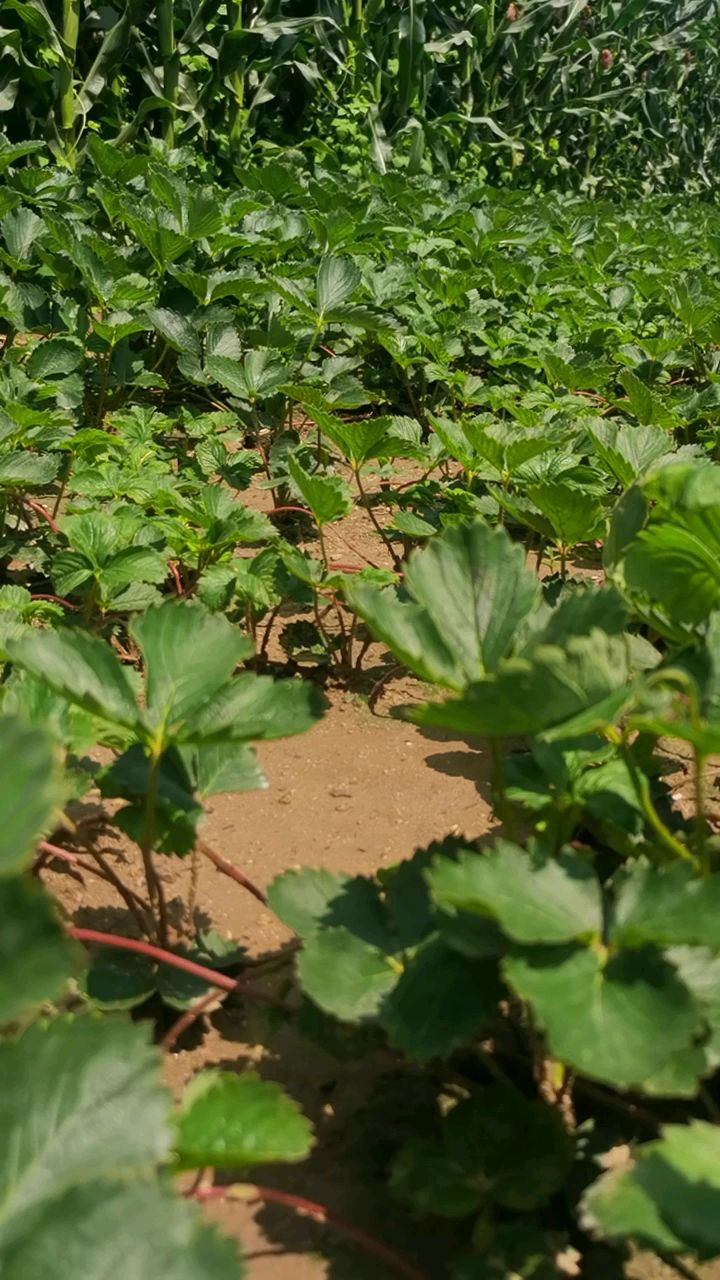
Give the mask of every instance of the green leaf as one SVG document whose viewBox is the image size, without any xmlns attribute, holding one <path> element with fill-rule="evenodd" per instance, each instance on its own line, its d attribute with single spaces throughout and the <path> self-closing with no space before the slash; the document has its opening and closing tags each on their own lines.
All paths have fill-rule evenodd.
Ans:
<svg viewBox="0 0 720 1280">
<path fill-rule="evenodd" d="M 147 720 L 152 729 L 171 735 L 178 732 L 185 721 L 193 719 L 194 714 L 204 708 L 228 681 L 236 665 L 252 653 L 252 645 L 239 629 L 222 616 L 210 614 L 200 603 L 184 601 L 169 601 L 149 609 L 132 623 L 130 631 L 142 651 L 146 666 Z"/>
<path fill-rule="evenodd" d="M 446 643 L 457 656 L 469 680 L 486 671 L 494 671 L 510 648 L 520 623 L 532 611 L 538 596 L 537 576 L 527 564 L 523 548 L 512 543 L 504 529 L 492 529 L 483 521 L 451 528 L 409 558 L 404 584 L 411 596 L 432 618 Z"/>
<path fill-rule="evenodd" d="M 327 400 L 313 388 L 299 387 L 293 389 L 293 397 L 303 406 L 318 428 L 337 446 L 353 468 L 358 469 L 366 462 L 384 453 L 383 444 L 392 429 L 394 420 L 389 417 L 379 417 L 366 420 L 349 422 L 328 411 Z M 395 442 L 400 450 L 402 442 Z M 392 444 L 387 445 L 392 454 Z"/>
<path fill-rule="evenodd" d="M 0 794 L 0 876 L 9 875 L 20 870 L 29 860 L 33 843 L 41 833 L 61 795 L 58 773 L 51 740 L 43 731 L 15 717 L 3 716 L 0 720 L 0 755 L 4 764 Z"/>
<path fill-rule="evenodd" d="M 162 1001 L 171 1008 L 181 1011 L 190 1009 L 212 991 L 212 984 L 172 964 L 160 963 L 157 970 L 157 990 Z M 175 952 L 202 964 L 207 964 L 207 957 L 198 955 L 193 949 L 176 947 Z"/>
<path fill-rule="evenodd" d="M 571 637 L 564 648 L 541 645 L 534 650 L 530 659 L 512 658 L 505 661 L 494 676 L 470 684 L 462 698 L 406 709 L 407 718 L 418 724 L 450 729 L 491 739 L 541 733 L 549 740 L 583 736 L 603 728 L 614 720 L 633 693 L 629 680 L 628 647 L 624 638 L 609 636 L 595 629 L 589 636 Z"/>
<path fill-rule="evenodd" d="M 325 928 L 307 939 L 297 962 L 298 977 L 304 990 L 319 1007 L 344 1021 L 359 1022 L 372 1017 L 378 1013 L 385 998 L 398 981 L 400 966 L 377 948 L 368 944 L 344 927 Z"/>
<path fill-rule="evenodd" d="M 18 263 L 27 264 L 34 242 L 43 234 L 44 226 L 42 219 L 28 208 L 19 208 L 6 214 L 0 221 L 0 227 L 8 252 Z"/>
<path fill-rule="evenodd" d="M 312 475 L 304 470 L 296 457 L 291 454 L 288 459 L 288 467 L 289 475 L 304 501 L 312 513 L 318 525 L 322 526 L 349 513 L 353 506 L 352 494 L 346 482 L 340 476 L 330 476 Z"/>
<path fill-rule="evenodd" d="M 178 1120 L 178 1131 L 175 1143 L 178 1165 L 183 1169 L 211 1167 L 241 1169 L 252 1165 L 279 1161 L 295 1163 L 308 1155 L 312 1145 L 312 1127 L 295 1102 L 274 1082 L 264 1080 L 252 1071 L 238 1075 L 217 1070 L 207 1070 L 200 1073 L 185 1090 Z"/>
<path fill-rule="evenodd" d="M 627 394 L 631 409 L 640 424 L 644 426 L 653 423 L 655 416 L 654 412 L 655 404 L 652 393 L 645 383 L 634 373 L 630 370 L 625 370 L 619 378 Z"/>
<path fill-rule="evenodd" d="M 196 714 L 192 724 L 185 727 L 182 737 L 183 741 L 202 742 L 223 738 L 237 741 L 268 740 L 303 733 L 322 717 L 326 703 L 319 688 L 300 680 L 277 680 L 247 672 L 237 677 L 229 688 L 208 701 Z"/>
<path fill-rule="evenodd" d="M 133 1008 L 153 995 L 156 989 L 156 975 L 154 963 L 145 956 L 132 953 L 126 950 L 103 947 L 97 953 L 84 978 L 84 990 L 89 1000 L 99 1008 L 105 1010 L 124 1010 Z"/>
<path fill-rule="evenodd" d="M 639 1147 L 635 1164 L 627 1169 L 607 1172 L 586 1191 L 583 1201 L 584 1220 L 593 1230 L 608 1238 L 630 1238 L 645 1246 L 677 1252 L 695 1252 L 702 1258 L 715 1257 L 720 1251 L 720 1230 L 718 1226 L 718 1212 L 720 1208 L 720 1135 L 715 1125 L 692 1119 L 688 1125 L 665 1125 L 660 1139 Z"/>
<path fill-rule="evenodd" d="M 498 839 L 488 853 L 464 851 L 456 861 L 440 858 L 435 861 L 428 874 L 431 893 L 442 910 L 469 911 L 496 918 L 507 936 L 520 943 L 558 943 L 597 936 L 602 932 L 602 897 L 599 883 L 591 865 L 569 849 L 550 859 L 528 852 L 506 840 Z"/>
<path fill-rule="evenodd" d="M 267 788 L 268 783 L 259 765 L 254 749 L 245 743 L 227 742 L 201 743 L 196 748 L 180 748 L 180 752 L 187 760 L 199 795 L 204 798 L 211 795 Z"/>
<path fill-rule="evenodd" d="M 83 555 L 93 567 L 103 566 L 117 551 L 121 543 L 121 534 L 116 520 L 105 511 L 86 511 L 76 514 L 62 517 L 61 528 L 73 550 Z"/>
<path fill-rule="evenodd" d="M 137 725 L 139 714 L 131 682 L 125 670 L 109 645 L 90 634 L 65 628 L 57 631 L 31 631 L 18 640 L 8 641 L 7 649 L 12 661 L 77 705 L 107 721 L 132 728 Z"/>
<path fill-rule="evenodd" d="M 324 317 L 335 310 L 347 301 L 360 283 L 360 271 L 351 259 L 333 256 L 326 256 L 321 260 L 317 275 L 317 311 L 319 316 Z"/>
<path fill-rule="evenodd" d="M 0 487 L 14 489 L 41 488 L 51 483 L 57 474 L 60 464 L 59 456 L 50 454 L 42 456 L 27 452 L 9 452 L 0 457 Z"/>
<path fill-rule="evenodd" d="M 423 539 L 434 536 L 437 531 L 436 527 L 428 521 L 410 512 L 399 511 L 395 514 L 391 523 L 392 528 L 400 532 L 403 536 L 415 539 Z"/>
<path fill-rule="evenodd" d="M 399 1200 L 409 1205 L 419 1214 L 461 1219 L 477 1211 L 483 1197 L 482 1191 L 478 1189 L 475 1169 L 469 1172 L 451 1160 L 441 1140 L 419 1136 L 412 1139 L 403 1146 L 393 1162 L 390 1179 L 390 1189 Z"/>
<path fill-rule="evenodd" d="M 38 141 L 27 141 L 19 143 L 10 143 L 4 136 L 0 141 L 0 173 L 4 172 L 7 168 L 12 166 L 19 159 L 44 149 L 45 143 Z"/>
<path fill-rule="evenodd" d="M 638 1086 L 665 1066 L 675 1052 L 692 1044 L 699 1018 L 690 995 L 669 964 L 651 950 L 623 953 L 611 958 L 604 966 L 598 953 L 582 948 L 544 948 L 505 959 L 504 974 L 517 993 L 532 1004 L 536 1017 L 546 1032 L 551 1054 L 590 1077 L 625 1087 Z"/>
<path fill-rule="evenodd" d="M 715 1125 L 693 1119 L 688 1125 L 668 1125 L 664 1127 L 660 1141 L 643 1147 L 632 1179 L 656 1207 L 673 1232 L 703 1258 L 714 1257 L 720 1252 L 720 1227 L 717 1222 L 720 1205 L 720 1135 Z"/>
<path fill-rule="evenodd" d="M 504 529 L 493 530 L 481 520 L 471 525 L 450 528 L 410 556 L 404 584 L 414 603 L 403 603 L 388 590 L 380 590 L 364 584 L 349 585 L 347 599 L 378 636 L 422 678 L 459 690 L 486 671 L 494 671 L 510 648 L 523 619 L 532 611 L 540 591 L 536 576 L 526 564 L 522 547 L 512 543 Z"/>
<path fill-rule="evenodd" d="M 237 577 L 236 570 L 229 565 L 221 564 L 214 564 L 204 571 L 197 584 L 197 595 L 203 605 L 210 610 L 222 612 L 228 608 L 233 598 Z"/>
<path fill-rule="evenodd" d="M 76 371 L 83 364 L 84 356 L 82 343 L 75 337 L 57 335 L 41 342 L 33 349 L 27 364 L 27 371 L 31 377 L 40 380 L 49 380 L 59 377 L 64 377 Z"/>
<path fill-rule="evenodd" d="M 197 329 L 190 318 L 180 313 L 162 307 L 149 309 L 147 313 L 149 319 L 164 341 L 174 350 L 182 354 L 200 355 L 200 337 Z"/>
<path fill-rule="evenodd" d="M 134 584 L 162 583 L 168 575 L 167 565 L 162 555 L 151 547 L 132 546 L 124 549 L 112 558 L 104 567 L 101 580 L 105 588 L 114 595 Z"/>
<path fill-rule="evenodd" d="M 216 355 L 208 357 L 206 364 L 206 373 L 212 380 L 217 382 L 235 396 L 253 402 L 260 398 L 268 398 L 275 394 L 286 379 L 287 373 L 286 366 L 278 359 L 277 354 L 270 347 L 247 352 L 241 362 L 228 356 Z"/>
<path fill-rule="evenodd" d="M 569 485 L 556 482 L 548 482 L 543 484 L 528 486 L 527 496 L 550 522 L 560 545 L 568 547 L 600 537 L 604 533 L 605 521 L 600 503 L 590 495 Z"/>
<path fill-rule="evenodd" d="M 496 962 L 470 960 L 445 946 L 439 938 L 433 937 L 419 947 L 407 964 L 401 977 L 382 1008 L 380 1020 L 394 1046 L 415 1060 L 425 1062 L 437 1056 L 447 1056 L 454 1048 L 474 1038 L 493 1022 L 504 988 L 499 980 Z"/>
<path fill-rule="evenodd" d="M 650 942 L 666 945 L 679 944 L 703 945 L 720 949 L 720 874 L 699 878 L 690 869 L 680 863 L 663 869 L 635 865 L 621 881 L 616 901 L 611 938 L 626 947 L 638 947 Z"/>
<path fill-rule="evenodd" d="M 89 1187 L 99 1179 L 143 1172 L 169 1153 L 168 1099 L 159 1082 L 159 1052 L 147 1044 L 147 1029 L 120 1021 L 82 1017 L 57 1019 L 46 1027 L 34 1025 L 15 1041 L 0 1045 L 0 1128 L 4 1136 L 0 1157 L 0 1253 L 32 1237 L 40 1225 L 46 1231 L 48 1218 L 69 1191 Z"/>
<path fill-rule="evenodd" d="M 271 900 L 281 919 L 304 937 L 309 937 L 319 929 L 330 926 L 344 926 L 355 936 L 389 954 L 397 950 L 399 945 L 378 886 L 373 879 L 363 876 L 334 875 L 306 868 L 296 872 L 286 872 L 276 878 L 271 887 Z"/>
<path fill-rule="evenodd" d="M 350 582 L 345 591 L 346 600 L 365 622 L 376 637 L 386 644 L 398 659 L 422 679 L 458 691 L 465 687 L 466 677 L 462 667 L 451 647 L 445 642 L 434 621 L 421 606 L 400 601 L 392 588 L 379 588 L 366 582 Z"/>
<path fill-rule="evenodd" d="M 80 587 L 94 578 L 95 572 L 93 566 L 81 552 L 64 551 L 53 557 L 51 564 L 51 571 L 53 586 L 60 596 L 68 596 L 74 592 Z"/>
<path fill-rule="evenodd" d="M 648 470 L 657 461 L 671 450 L 671 440 L 663 430 L 654 426 L 632 427 L 626 424 L 619 425 L 611 420 L 599 419 L 590 424 L 589 430 L 597 453 L 602 463 L 623 486 L 628 487 Z"/>
<path fill-rule="evenodd" d="M 18 878 L 0 879 L 0 988 L 0 1024 L 6 1023 L 44 1001 L 51 1000 L 59 996 L 76 966 L 76 956 L 59 921 L 53 902 L 36 883 Z"/>
<path fill-rule="evenodd" d="M 574 1140 L 565 1132 L 560 1112 L 539 1101 L 529 1101 L 520 1092 L 499 1083 L 481 1091 L 478 1096 L 454 1106 L 445 1118 L 438 1139 L 414 1138 L 402 1149 L 394 1164 L 390 1184 L 397 1195 L 420 1212 L 453 1217 L 465 1216 L 490 1201 L 504 1208 L 524 1212 L 544 1206 L 563 1185 L 574 1157 Z"/>
<path fill-rule="evenodd" d="M 670 616 L 691 625 L 701 623 L 720 603 L 720 543 L 678 525 L 658 524 L 640 533 L 629 548 L 624 561 L 624 575 L 628 586 L 643 593 L 664 608 Z"/>
<path fill-rule="evenodd" d="M 323 923 L 329 923 L 327 914 L 351 877 L 341 874 L 335 874 L 323 869 L 302 868 L 283 872 L 272 881 L 267 890 L 268 900 L 271 909 L 284 923 L 301 937 L 306 938 L 316 933 Z"/>
<path fill-rule="evenodd" d="M 126 1272 L 136 1280 L 242 1280 L 245 1273 L 235 1244 L 204 1223 L 197 1208 L 160 1185 L 143 1180 L 136 1183 L 98 1180 L 94 1183 L 70 1188 L 46 1206 L 41 1222 L 3 1250 L 0 1242 L 4 1280 L 59 1280 L 72 1274 L 73 1280 L 93 1280 Z M 134 1127 L 135 1119 L 129 1105 L 122 1109 L 129 1127 Z"/>
</svg>

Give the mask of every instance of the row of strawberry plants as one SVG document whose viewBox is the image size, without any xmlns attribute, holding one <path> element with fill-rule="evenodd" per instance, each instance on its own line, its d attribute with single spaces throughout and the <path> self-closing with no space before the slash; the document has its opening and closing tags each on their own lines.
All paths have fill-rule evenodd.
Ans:
<svg viewBox="0 0 720 1280">
<path fill-rule="evenodd" d="M 301 939 L 296 978 L 312 1004 L 429 1073 L 437 1091 L 437 1116 L 395 1152 L 389 1180 L 398 1203 L 458 1222 L 456 1277 L 554 1276 L 574 1259 L 585 1232 L 640 1241 L 663 1254 L 719 1252 L 713 1206 L 720 1176 L 713 1077 L 717 1068 L 718 841 L 707 791 L 720 745 L 717 556 L 718 469 L 709 464 L 670 462 L 630 486 L 615 509 L 605 547 L 606 585 L 570 578 L 541 584 L 519 545 L 483 520 L 450 528 L 408 559 L 403 593 L 360 583 L 351 602 L 397 657 L 442 696 L 406 709 L 412 721 L 488 742 L 493 757 L 495 807 L 504 833 L 479 841 L 455 835 L 369 878 L 307 869 L 284 873 L 269 887 L 268 904 Z M 194 1083 L 169 1138 L 145 1038 L 115 1015 L 154 996 L 187 1013 L 169 1042 L 223 990 L 252 998 L 252 979 L 237 948 L 169 926 L 156 860 L 197 850 L 215 858 L 196 830 L 208 794 L 263 784 L 249 742 L 303 731 L 322 713 L 313 684 L 232 672 L 250 651 L 238 628 L 189 601 L 151 606 L 132 626 L 144 683 L 123 666 L 108 642 L 79 628 L 30 628 L 5 643 L 13 668 L 4 710 L 13 710 L 18 686 L 70 747 L 64 769 L 52 764 L 47 735 L 20 719 L 2 722 L 9 768 L 4 789 L 3 1021 L 16 1024 L 4 1052 L 14 1139 L 6 1149 L 1 1243 L 11 1274 L 34 1274 L 88 1213 L 93 1249 L 119 1248 L 111 1229 L 138 1196 L 116 1173 L 148 1163 L 149 1147 L 169 1172 L 303 1157 L 310 1131 L 287 1100 L 254 1077 L 211 1075 Z M 125 899 L 136 930 L 127 940 L 64 923 L 27 875 L 34 835 L 44 825 L 34 868 L 53 855 L 96 867 Z M 95 776 L 102 794 L 122 801 L 113 821 L 136 847 L 147 878 L 143 897 L 124 883 L 67 815 L 80 741 L 114 745 L 116 758 Z M 229 1275 L 229 1252 L 158 1190 L 158 1203 L 147 1200 L 148 1230 L 177 1219 L 178 1241 L 194 1240 L 193 1274 Z M 678 807 L 663 777 L 680 742 L 690 749 L 694 787 L 691 811 Z M 90 1141 L 84 1127 L 119 1089 L 133 1114 L 153 1114 L 140 1139 L 113 1108 Z M 79 962 L 67 938 L 99 945 L 78 986 L 66 987 Z M 598 1179 L 606 1147 L 648 1136 Z M 133 1218 L 155 1274 L 159 1259 Z M 77 1133 L 77 1156 L 67 1162 L 68 1133 Z M 40 1213 L 54 1227 L 37 1242 Z M 613 1106 L 627 1116 L 625 1127 L 607 1118 Z M 170 1233 L 167 1275 L 177 1269 Z"/>
<path fill-rule="evenodd" d="M 5 583 L 0 590 L 7 754 L 3 1022 L 15 1128 L 6 1155 L 0 1247 L 10 1274 L 46 1273 L 86 1222 L 93 1248 L 124 1250 L 114 1227 L 146 1195 L 143 1267 L 158 1272 L 157 1236 L 167 1240 L 166 1274 L 238 1274 L 232 1254 L 168 1193 L 168 1174 L 303 1157 L 310 1130 L 289 1101 L 253 1077 L 201 1076 L 169 1129 L 152 1052 L 120 1011 L 162 1005 L 178 1011 L 171 1042 L 222 993 L 253 999 L 252 973 L 238 948 L 199 928 L 190 903 L 180 924 L 168 917 L 159 859 L 207 858 L 262 900 L 266 895 L 202 838 L 208 796 L 265 785 L 251 743 L 308 729 L 324 710 L 317 684 L 268 659 L 268 629 L 290 605 L 298 616 L 284 643 L 332 661 L 345 679 L 374 637 L 439 695 L 406 711 L 414 721 L 476 738 L 492 756 L 498 840 L 450 839 L 370 878 L 292 871 L 269 887 L 269 905 L 298 935 L 297 981 L 316 1010 L 390 1050 L 437 1087 L 437 1109 L 426 1130 L 395 1153 L 390 1179 L 396 1203 L 457 1222 L 456 1277 L 554 1276 L 592 1233 L 637 1239 L 664 1254 L 719 1252 L 710 1210 L 716 1190 L 715 1011 L 717 841 L 708 786 L 718 742 L 716 631 L 720 603 L 716 383 L 716 217 L 711 207 L 615 209 L 550 199 L 543 208 L 469 187 L 452 195 L 432 183 L 378 182 L 354 192 L 272 166 L 221 199 L 181 157 L 118 156 L 98 143 L 83 182 L 9 147 L 3 205 L 0 462 Z M 53 857 L 104 879 L 128 912 L 128 936 L 101 935 L 64 920 L 31 881 Z M 75 824 L 72 803 L 92 785 L 104 796 L 145 880 L 139 893 L 101 849 L 100 830 Z M 377 543 L 376 563 L 353 571 L 333 561 L 328 539 L 355 506 Z M 623 1138 L 636 1141 L 640 1113 L 655 1139 L 597 1182 L 597 1158 L 618 1141 L 607 1110 L 627 1114 Z M 692 814 L 678 808 L 663 781 L 670 741 L 687 744 L 694 782 Z M 130 1151 L 114 1130 L 88 1146 L 85 1132 L 117 1088 L 127 1101 Z M 158 1166 L 158 1203 L 122 1177 Z M 114 1058 L 133 1067 L 132 1080 L 95 1094 Z M 149 1090 L 159 1120 L 131 1138 Z M 589 558 L 605 585 L 575 575 L 577 556 Z M 66 1169 L 67 1134 L 77 1134 L 78 1161 Z M 55 1225 L 42 1247 L 35 1227 L 41 1214 Z M 113 757 L 101 768 L 86 757 L 99 744 Z M 191 1195 L 223 1194 L 196 1179 Z M 84 1243 L 86 1275 L 101 1267 Z"/>
<path fill-rule="evenodd" d="M 0 463 L 5 559 L 30 597 L 4 593 L 10 617 L 81 612 L 86 624 L 124 640 L 128 617 L 174 589 L 246 623 L 252 633 L 289 598 L 308 614 L 306 631 L 287 633 L 286 646 L 351 666 L 362 650 L 344 643 L 341 612 L 331 629 L 317 625 L 318 603 L 344 602 L 354 555 L 328 556 L 321 531 L 358 504 L 379 546 L 369 576 L 398 568 L 409 549 L 451 523 L 478 515 L 504 523 L 557 567 L 601 538 L 610 507 L 625 486 L 663 456 L 710 457 L 717 455 L 717 220 L 713 208 L 694 204 L 671 212 L 660 202 L 620 212 L 576 200 L 548 199 L 542 207 L 469 185 L 452 195 L 436 183 L 381 181 L 347 192 L 329 174 L 321 181 L 276 165 L 248 173 L 245 187 L 223 193 L 201 182 L 189 158 L 119 154 L 95 139 L 82 181 L 15 146 L 4 151 L 0 303 L 5 332 L 0 388 L 3 418 Z M 299 505 L 315 527 L 320 555 L 307 559 L 288 539 L 287 508 Z M 268 515 L 241 500 L 250 491 L 267 494 Z M 239 544 L 262 552 L 238 559 Z"/>
</svg>

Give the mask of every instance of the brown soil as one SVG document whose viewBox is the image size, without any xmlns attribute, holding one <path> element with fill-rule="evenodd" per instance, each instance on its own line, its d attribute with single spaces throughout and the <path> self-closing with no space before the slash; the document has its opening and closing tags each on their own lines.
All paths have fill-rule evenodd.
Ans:
<svg viewBox="0 0 720 1280">
<path fill-rule="evenodd" d="M 377 645 L 369 653 L 370 672 L 354 689 L 332 688 L 330 709 L 324 720 L 305 736 L 261 745 L 259 755 L 271 785 L 266 792 L 215 797 L 201 835 L 261 888 L 286 868 L 309 866 L 369 874 L 452 832 L 478 838 L 491 828 L 487 757 L 464 742 L 442 734 L 426 735 L 392 715 L 394 706 L 432 695 L 415 681 L 395 673 L 388 655 Z M 291 1030 L 271 1004 L 228 1001 L 195 1027 L 166 1058 L 166 1081 L 178 1094 L 199 1069 L 212 1065 L 239 1072 L 251 1065 L 264 1076 L 281 1082 L 315 1124 L 319 1141 L 310 1160 L 296 1167 L 262 1170 L 263 1182 L 325 1203 L 332 1211 L 401 1250 L 431 1280 L 441 1280 L 447 1243 L 443 1227 L 404 1221 L 385 1196 L 383 1178 L 395 1130 L 427 1105 L 420 1080 L 383 1054 L 337 1056 Z M 395 1273 L 332 1230 L 284 1208 L 217 1200 L 207 1214 L 240 1239 L 248 1259 L 248 1280 L 385 1280 Z M 287 945 L 291 934 L 258 901 L 202 858 L 196 887 L 198 910 L 216 930 L 241 942 L 255 958 Z M 83 886 L 60 863 L 51 863 L 42 875 L 80 925 L 133 933 L 132 922 L 104 882 L 89 877 Z M 366 513 L 356 509 L 342 526 L 327 530 L 328 558 L 348 564 L 388 564 L 388 554 L 368 524 Z M 191 892 L 191 862 L 168 859 L 161 869 L 174 920 L 178 920 Z M 111 855 L 128 883 L 141 889 L 139 868 L 120 844 L 114 844 Z M 672 1273 L 643 1262 L 625 1272 L 629 1280 L 671 1280 Z M 270 999 L 288 993 L 290 961 L 282 972 L 259 983 Z M 373 710 L 366 693 L 390 675 Z M 253 493 L 253 506 L 270 506 L 269 493 Z M 610 1272 L 601 1265 L 596 1279 L 610 1280 Z M 704 1280 L 720 1280 L 720 1271 L 707 1271 Z M 268 651 L 280 657 L 275 638 Z"/>
</svg>

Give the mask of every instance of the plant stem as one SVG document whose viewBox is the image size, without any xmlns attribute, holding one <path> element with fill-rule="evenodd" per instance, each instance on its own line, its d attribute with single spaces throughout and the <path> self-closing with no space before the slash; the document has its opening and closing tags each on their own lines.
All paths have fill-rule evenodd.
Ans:
<svg viewBox="0 0 720 1280">
<path fill-rule="evenodd" d="M 80 0 L 63 0 L 63 25 L 61 39 L 64 57 L 59 66 L 59 95 L 60 133 L 65 151 L 65 161 L 71 164 L 74 146 L 75 103 L 74 74 L 80 23 Z"/>
<path fill-rule="evenodd" d="M 229 992 L 240 988 L 241 984 L 236 980 L 146 941 L 131 939 L 119 935 L 72 925 L 68 930 L 69 935 L 78 941 L 130 951 L 144 955 L 161 963 L 180 969 L 206 981 L 223 990 Z"/>
<path fill-rule="evenodd" d="M 312 587 L 313 607 L 315 622 L 329 653 L 332 653 L 332 639 L 324 626 L 319 606 L 318 590 Z"/>
<path fill-rule="evenodd" d="M 92 849 L 91 853 L 101 869 L 105 877 L 114 887 L 136 919 L 143 933 L 147 933 L 148 927 L 147 915 L 151 917 L 151 909 L 150 904 L 146 902 L 126 886 L 100 851 Z M 141 910 L 143 915 L 138 914 Z"/>
<path fill-rule="evenodd" d="M 60 485 L 52 511 L 52 518 L 56 519 L 64 496 L 70 473 L 68 470 Z"/>
<path fill-rule="evenodd" d="M 96 424 L 101 430 L 103 425 L 103 420 L 112 360 L 114 347 L 109 345 L 105 360 L 103 361 L 98 394 L 98 399 L 96 415 Z"/>
<path fill-rule="evenodd" d="M 666 849 L 676 857 L 690 862 L 697 868 L 697 860 L 690 850 L 674 835 L 662 820 L 652 800 L 648 778 L 638 770 L 632 755 L 631 747 L 623 740 L 620 749 L 626 764 L 643 813 L 648 823 Z"/>
<path fill-rule="evenodd" d="M 362 1229 L 344 1220 L 325 1205 L 288 1192 L 255 1184 L 237 1184 L 229 1186 L 216 1186 L 197 1190 L 193 1197 L 202 1201 L 234 1196 L 250 1202 L 257 1200 L 267 1203 L 281 1205 L 301 1214 L 309 1216 L 333 1229 L 358 1245 L 366 1252 L 409 1280 L 427 1280 L 426 1275 L 394 1250 Z"/>
<path fill-rule="evenodd" d="M 658 1133 L 660 1129 L 660 1120 L 649 1111 L 631 1101 L 626 1100 L 620 1095 L 604 1089 L 582 1078 L 578 1078 L 575 1082 L 575 1089 L 586 1096 L 623 1114 L 631 1117 L 637 1124 L 641 1125 L 654 1134 Z"/>
<path fill-rule="evenodd" d="M 495 16 L 496 0 L 489 0 L 486 33 L 486 46 L 489 48 L 495 40 Z"/>
<path fill-rule="evenodd" d="M 360 476 L 360 466 L 353 470 L 361 502 L 377 532 L 380 536 L 391 558 L 394 567 L 397 571 L 402 563 L 385 531 L 380 524 L 372 507 Z"/>
<path fill-rule="evenodd" d="M 491 1077 L 497 1082 L 514 1091 L 514 1084 L 510 1076 L 502 1069 L 493 1056 L 492 1053 L 482 1047 L 479 1043 L 475 1043 L 472 1048 L 482 1065 Z"/>
<path fill-rule="evenodd" d="M 174 0 L 158 0 L 157 10 L 158 28 L 158 45 L 163 67 L 163 94 L 169 104 L 167 121 L 165 126 L 164 137 L 168 146 L 172 148 L 175 144 L 175 126 L 177 95 L 180 67 L 179 56 L 176 46 L 174 24 Z"/>
<path fill-rule="evenodd" d="M 186 1010 L 172 1025 L 160 1042 L 161 1048 L 169 1051 L 190 1026 L 214 1003 L 221 1001 L 225 998 L 225 993 L 213 990 L 204 997 L 190 1009 Z"/>
<path fill-rule="evenodd" d="M 329 563 L 322 525 L 318 520 L 317 524 L 318 536 L 321 552 L 321 556 L 326 572 L 329 572 Z"/>
<path fill-rule="evenodd" d="M 272 629 L 275 622 L 282 607 L 282 604 L 278 604 L 271 612 L 266 622 L 262 641 L 260 647 L 258 657 L 264 657 L 267 653 L 268 645 Z"/>
<path fill-rule="evenodd" d="M 153 909 L 157 914 L 155 921 L 158 941 L 165 947 L 168 940 L 168 923 L 164 891 L 153 861 L 153 851 L 155 839 L 157 798 L 158 794 L 160 755 L 154 751 L 150 757 L 150 766 L 147 791 L 145 801 L 145 818 L 141 850 L 148 893 Z"/>
<path fill-rule="evenodd" d="M 514 816 L 511 805 L 507 801 L 505 793 L 505 775 L 503 749 L 497 739 L 489 739 L 489 748 L 491 763 L 491 776 L 493 801 L 496 812 L 502 823 L 509 839 L 514 839 L 515 823 Z"/>
<path fill-rule="evenodd" d="M 217 869 L 238 883 L 260 902 L 266 908 L 268 904 L 267 898 L 263 891 L 248 878 L 234 864 L 203 841 L 198 841 L 197 848 L 202 853 L 210 860 Z"/>
<path fill-rule="evenodd" d="M 54 518 L 43 504 L 25 495 L 23 495 L 21 500 L 24 506 L 28 507 L 43 518 L 54 533 L 59 534 L 60 530 Z"/>
<path fill-rule="evenodd" d="M 75 611 L 79 610 L 79 606 L 62 597 L 47 593 L 32 593 L 32 601 L 47 601 L 59 604 L 68 609 Z"/>
<path fill-rule="evenodd" d="M 229 137 L 232 143 L 239 142 L 243 129 L 243 115 L 245 103 L 245 74 L 243 68 L 238 68 L 230 73 L 229 81 L 233 95 L 229 111 L 230 123 Z M 229 34 L 241 31 L 243 27 L 243 5 L 242 0 L 228 0 L 226 7 Z"/>
</svg>

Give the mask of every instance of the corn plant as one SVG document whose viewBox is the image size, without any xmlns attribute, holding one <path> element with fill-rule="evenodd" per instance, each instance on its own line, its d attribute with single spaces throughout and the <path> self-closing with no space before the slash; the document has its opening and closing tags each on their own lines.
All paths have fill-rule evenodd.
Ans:
<svg viewBox="0 0 720 1280">
<path fill-rule="evenodd" d="M 573 0 L 529 0 L 525 5 L 414 0 L 401 7 L 372 0 L 327 0 L 310 16 L 293 0 L 260 4 L 249 0 L 162 0 L 145 10 L 130 0 L 109 27 L 80 0 L 65 0 L 61 11 L 36 0 L 25 6 L 6 0 L 0 11 L 6 24 L 5 87 L 0 103 L 14 139 L 23 139 L 44 128 L 67 163 L 74 163 L 91 130 L 101 128 L 125 142 L 142 132 L 163 136 L 168 145 L 198 137 L 217 161 L 233 166 L 258 141 L 278 145 L 298 141 L 336 166 L 357 150 L 383 170 L 398 163 L 411 170 L 480 165 L 505 181 L 529 183 L 541 178 L 566 184 L 597 184 L 610 164 L 617 180 L 673 189 L 688 179 L 711 186 L 717 162 L 716 97 L 719 12 L 716 0 L 699 0 L 580 4 Z"/>
</svg>

